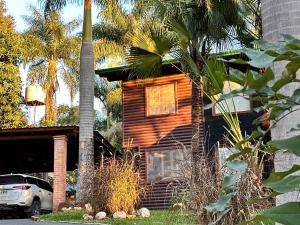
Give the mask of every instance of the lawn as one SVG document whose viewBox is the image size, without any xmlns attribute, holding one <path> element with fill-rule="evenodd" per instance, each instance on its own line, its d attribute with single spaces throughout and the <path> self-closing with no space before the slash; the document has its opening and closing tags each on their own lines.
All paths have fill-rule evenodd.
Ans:
<svg viewBox="0 0 300 225">
<path fill-rule="evenodd" d="M 194 217 L 189 213 L 182 213 L 178 211 L 162 210 L 151 211 L 151 216 L 148 218 L 144 218 L 122 219 L 110 219 L 100 220 L 88 221 L 88 223 L 97 223 L 113 225 L 164 225 L 168 224 L 173 225 L 195 225 L 196 223 Z M 60 221 L 85 222 L 81 220 L 84 212 L 80 211 L 70 211 L 66 212 L 61 212 L 41 215 L 41 220 L 50 221 Z"/>
</svg>

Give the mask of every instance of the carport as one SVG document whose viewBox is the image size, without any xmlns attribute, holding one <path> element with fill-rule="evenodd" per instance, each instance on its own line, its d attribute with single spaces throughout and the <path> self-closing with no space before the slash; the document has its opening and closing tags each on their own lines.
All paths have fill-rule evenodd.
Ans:
<svg viewBox="0 0 300 225">
<path fill-rule="evenodd" d="M 75 126 L 68 126 L 66 127 L 49 127 L 29 128 L 7 129 L 0 130 L 0 174 L 17 173 L 27 173 L 50 172 L 54 172 L 53 190 L 53 209 L 56 210 L 60 202 L 65 202 L 66 182 L 66 171 L 71 171 L 77 168 L 79 143 L 79 127 Z M 102 154 L 113 154 L 115 150 L 111 145 L 99 132 L 95 131 L 94 134 L 94 143 L 95 163 L 98 163 Z"/>
</svg>

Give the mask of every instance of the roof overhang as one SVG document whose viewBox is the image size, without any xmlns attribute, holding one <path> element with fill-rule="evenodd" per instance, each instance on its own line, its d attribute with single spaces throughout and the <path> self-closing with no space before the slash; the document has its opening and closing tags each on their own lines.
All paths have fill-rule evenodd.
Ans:
<svg viewBox="0 0 300 225">
<path fill-rule="evenodd" d="M 23 173 L 46 172 L 53 172 L 54 152 L 54 141 L 53 137 L 63 135 L 67 136 L 67 170 L 73 170 L 77 168 L 78 161 L 79 137 L 79 126 L 67 126 L 65 127 L 48 127 L 28 128 L 6 129 L 0 129 L 0 174 L 7 173 Z M 108 156 L 115 154 L 115 150 L 113 147 L 99 132 L 95 131 L 94 134 L 94 147 L 95 163 L 99 163 L 101 154 L 103 153 Z"/>
</svg>

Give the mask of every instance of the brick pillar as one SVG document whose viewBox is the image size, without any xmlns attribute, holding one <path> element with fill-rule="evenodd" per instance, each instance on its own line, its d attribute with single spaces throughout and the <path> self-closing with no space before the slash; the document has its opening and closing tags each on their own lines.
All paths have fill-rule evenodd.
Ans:
<svg viewBox="0 0 300 225">
<path fill-rule="evenodd" d="M 54 188 L 53 197 L 53 211 L 57 211 L 59 204 L 60 203 L 65 202 L 66 198 L 66 181 L 67 159 L 67 136 L 63 135 L 59 135 L 61 136 L 55 136 L 53 137 L 54 141 L 54 173 L 53 190 Z"/>
</svg>

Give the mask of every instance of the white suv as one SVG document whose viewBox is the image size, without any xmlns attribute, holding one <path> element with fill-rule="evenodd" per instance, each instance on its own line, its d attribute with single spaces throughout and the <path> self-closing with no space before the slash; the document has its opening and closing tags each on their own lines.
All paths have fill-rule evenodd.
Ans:
<svg viewBox="0 0 300 225">
<path fill-rule="evenodd" d="M 0 175 L 0 212 L 13 210 L 19 212 L 25 212 L 29 216 L 36 215 L 40 214 L 41 210 L 46 211 L 51 211 L 52 207 L 53 189 L 49 183 L 41 179 L 34 177 L 26 175 L 20 174 L 8 174 L 6 175 Z"/>
</svg>

